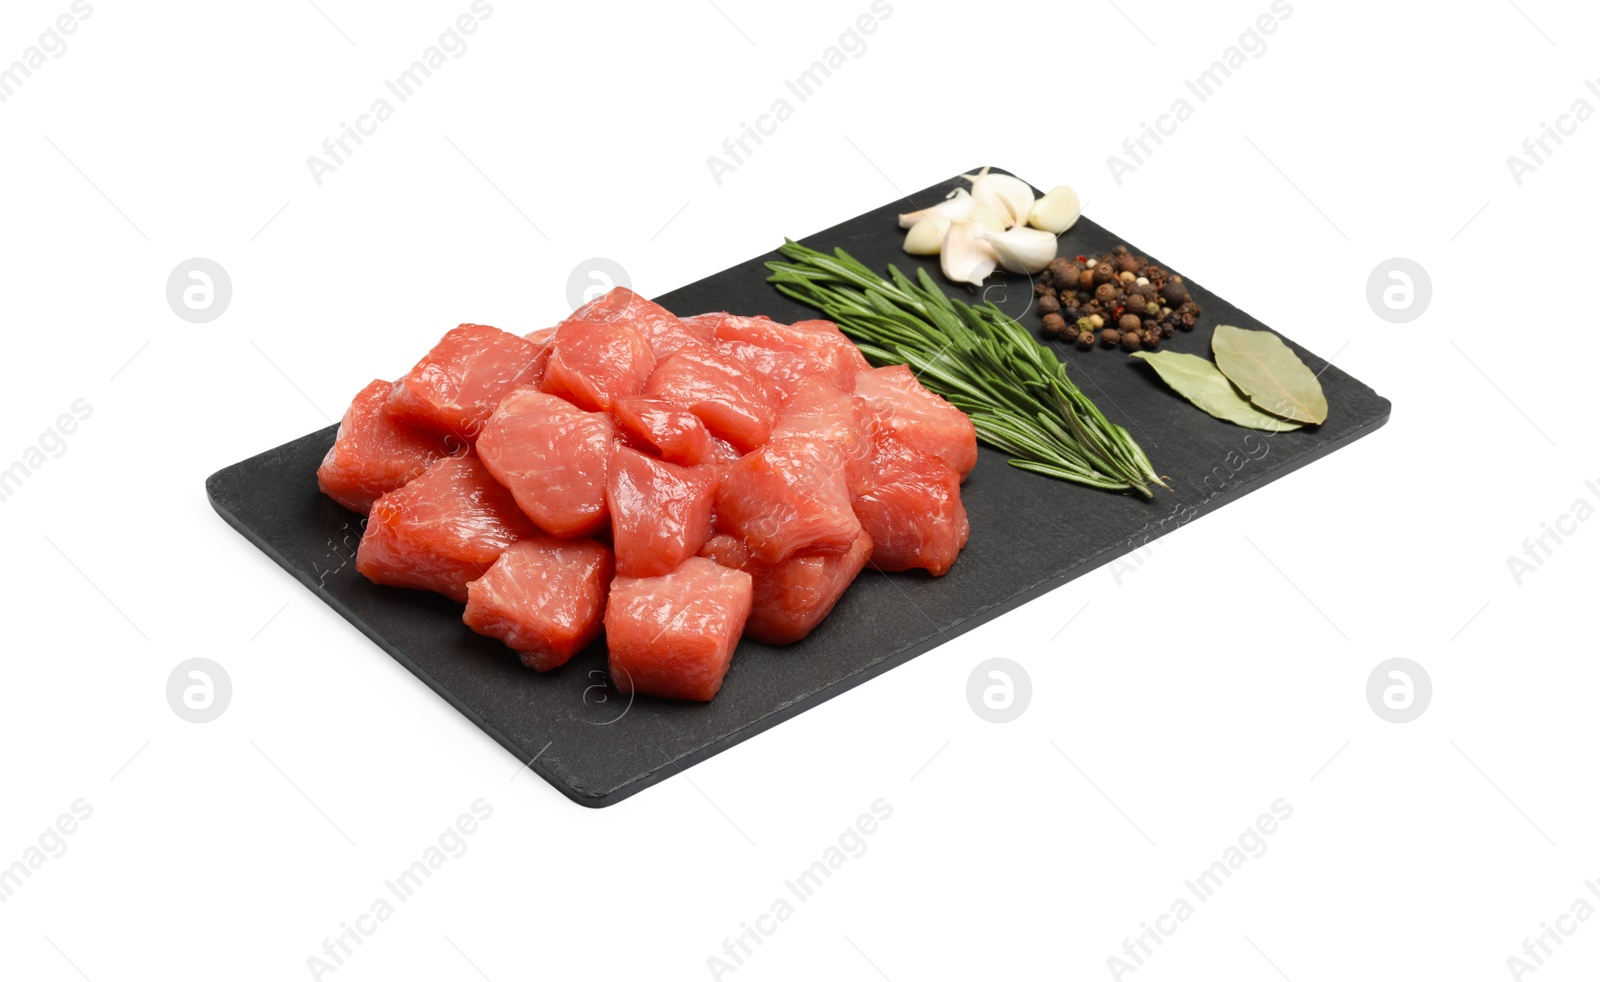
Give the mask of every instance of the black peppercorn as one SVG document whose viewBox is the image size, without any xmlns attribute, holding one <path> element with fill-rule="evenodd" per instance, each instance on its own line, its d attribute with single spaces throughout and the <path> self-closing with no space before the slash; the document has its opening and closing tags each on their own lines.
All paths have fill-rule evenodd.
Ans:
<svg viewBox="0 0 1600 982">
<path fill-rule="evenodd" d="M 1170 322 L 1163 322 L 1160 326 L 1160 334 L 1162 338 L 1172 338 L 1174 331 L 1174 325 Z"/>
<path fill-rule="evenodd" d="M 1185 331 L 1192 330 L 1197 320 L 1193 314 L 1181 314 L 1179 326 Z"/>
<path fill-rule="evenodd" d="M 1046 280 L 1042 278 L 1034 282 L 1033 291 L 1036 296 L 1043 296 L 1055 292 L 1055 288 Z"/>
</svg>

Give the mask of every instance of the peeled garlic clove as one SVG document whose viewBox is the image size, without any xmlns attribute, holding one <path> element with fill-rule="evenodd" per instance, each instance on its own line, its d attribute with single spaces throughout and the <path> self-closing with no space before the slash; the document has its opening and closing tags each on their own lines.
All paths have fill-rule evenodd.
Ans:
<svg viewBox="0 0 1600 982">
<path fill-rule="evenodd" d="M 958 188 L 940 204 L 914 212 L 899 215 L 899 224 L 901 228 L 910 228 L 925 218 L 941 218 L 947 221 L 959 221 L 967 219 L 971 214 L 974 204 L 974 200 L 967 190 Z"/>
<path fill-rule="evenodd" d="M 1026 182 L 1009 175 L 989 173 L 987 167 L 977 175 L 962 175 L 973 184 L 972 197 L 977 205 L 990 208 L 1005 220 L 1007 227 L 1026 223 L 1035 201 L 1032 189 Z"/>
<path fill-rule="evenodd" d="M 1024 226 L 1020 226 L 999 232 L 980 228 L 975 235 L 992 248 L 1000 266 L 1011 272 L 1032 274 L 1043 271 L 1052 260 L 1056 258 L 1057 244 L 1056 236 L 1049 232 Z"/>
<path fill-rule="evenodd" d="M 1071 187 L 1057 186 L 1034 202 L 1027 223 L 1036 229 L 1059 235 L 1072 227 L 1082 214 L 1078 195 Z"/>
<path fill-rule="evenodd" d="M 940 253 L 942 270 L 945 276 L 952 281 L 980 285 L 995 269 L 998 261 L 996 251 L 989 243 L 978 237 L 984 231 L 975 221 L 953 221 L 946 234 L 944 244 Z"/>
<path fill-rule="evenodd" d="M 906 236 L 903 246 L 905 252 L 912 255 L 937 255 L 942 251 L 951 222 L 947 219 L 934 217 L 922 219 L 912 225 Z"/>
</svg>

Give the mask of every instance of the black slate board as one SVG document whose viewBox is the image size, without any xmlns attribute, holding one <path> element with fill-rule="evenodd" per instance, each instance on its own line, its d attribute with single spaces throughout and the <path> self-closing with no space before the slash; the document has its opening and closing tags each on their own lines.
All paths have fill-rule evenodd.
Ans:
<svg viewBox="0 0 1600 982">
<path fill-rule="evenodd" d="M 362 521 L 319 494 L 313 473 L 335 436 L 332 426 L 220 471 L 207 481 L 212 504 L 226 520 L 517 757 L 574 801 L 593 808 L 610 805 L 981 624 L 1373 431 L 1388 421 L 1391 403 L 1335 366 L 1289 342 L 1321 379 L 1332 411 L 1324 426 L 1281 434 L 1254 432 L 1213 419 L 1171 394 L 1148 369 L 1119 352 L 1060 350 L 1074 379 L 1112 419 L 1127 426 L 1174 488 L 1149 502 L 1034 476 L 1007 466 L 1006 456 L 985 446 L 963 492 L 972 527 L 970 543 L 948 576 L 865 572 L 819 629 L 798 645 L 781 648 L 743 642 L 721 693 L 705 706 L 617 696 L 605 683 L 605 652 L 600 644 L 548 675 L 529 672 L 500 643 L 476 636 L 461 624 L 459 607 L 441 596 L 372 585 L 352 568 Z M 764 266 L 771 253 L 656 298 L 675 313 L 723 310 L 798 321 L 815 315 L 766 286 Z M 962 182 L 959 177 L 809 237 L 804 243 L 824 250 L 840 245 L 870 267 L 926 265 L 937 275 L 937 260 L 912 259 L 902 252 L 895 214 L 935 203 Z M 1205 355 L 1216 323 L 1263 329 L 1251 316 L 1191 282 L 1191 292 L 1204 309 L 1200 327 L 1165 344 L 1176 350 Z M 1031 327 L 1038 325 L 1028 278 L 1001 276 L 984 293 Z M 1062 255 L 1099 254 L 1121 241 L 1085 218 L 1061 239 Z"/>
</svg>

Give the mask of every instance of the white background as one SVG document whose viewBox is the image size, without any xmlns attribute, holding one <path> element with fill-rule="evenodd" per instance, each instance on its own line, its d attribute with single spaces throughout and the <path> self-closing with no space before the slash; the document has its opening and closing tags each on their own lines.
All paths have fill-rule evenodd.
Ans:
<svg viewBox="0 0 1600 982">
<path fill-rule="evenodd" d="M 880 797 L 894 815 L 728 979 L 1109 978 L 1108 960 L 1279 797 L 1294 816 L 1131 977 L 1156 980 L 1505 979 L 1510 957 L 1598 878 L 1593 593 L 1600 522 L 1587 522 L 1519 585 L 1506 563 L 1600 481 L 1592 426 L 1597 121 L 1589 121 L 1518 187 L 1505 160 L 1579 98 L 1599 71 L 1593 5 L 1527 0 L 1451 4 L 1298 1 L 1268 44 L 1119 187 L 1106 163 L 1270 6 L 1266 1 L 923 4 L 897 0 L 866 46 L 719 187 L 705 163 L 867 10 L 867 1 L 496 5 L 462 57 L 449 62 L 319 188 L 304 163 L 469 7 L 468 2 L 96 3 L 67 48 L 1 105 L 0 267 L 5 339 L 0 466 L 11 463 L 81 397 L 94 414 L 0 509 L 5 548 L 0 864 L 10 864 L 80 797 L 94 813 L 0 908 L 6 978 L 290 979 L 479 797 L 495 809 L 468 844 L 336 971 L 337 979 L 708 978 L 712 956 Z M 328 423 L 373 375 L 398 376 L 445 328 L 468 319 L 526 332 L 563 316 L 568 273 L 594 255 L 619 260 L 643 294 L 660 293 L 986 161 L 1082 193 L 1089 215 L 1342 366 L 1395 402 L 1388 428 L 1162 540 L 1128 576 L 1104 569 L 609 810 L 582 810 L 543 783 L 220 521 L 202 493 L 211 471 Z M 1390 656 L 1416 658 L 1433 677 L 1433 703 L 1415 723 L 1384 723 L 1366 703 L 1366 676 Z M 186 324 L 165 303 L 167 274 L 195 255 L 217 260 L 233 277 L 232 306 L 212 324 Z M 196 655 L 216 659 L 233 678 L 233 703 L 215 723 L 181 721 L 164 698 L 168 672 Z M 1398 255 L 1432 273 L 1433 305 L 1411 325 L 1388 325 L 1367 306 L 1368 273 Z M 1025 665 L 1034 698 L 1016 723 L 984 723 L 966 703 L 968 673 L 995 654 Z M 0 11 L 0 64 L 22 54 L 68 0 L 10 0 Z M 1580 925 L 1537 973 L 1538 982 L 1590 978 L 1600 965 L 1599 918 Z"/>
</svg>

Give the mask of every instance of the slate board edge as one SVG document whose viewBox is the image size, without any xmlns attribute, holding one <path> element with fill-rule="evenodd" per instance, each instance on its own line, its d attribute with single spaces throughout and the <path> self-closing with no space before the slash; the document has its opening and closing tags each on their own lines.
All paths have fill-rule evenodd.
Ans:
<svg viewBox="0 0 1600 982">
<path fill-rule="evenodd" d="M 592 808 L 608 807 L 745 741 L 817 705 L 854 688 L 961 635 L 1142 547 L 1149 539 L 1131 538 L 1061 575 L 985 609 L 920 644 L 910 646 L 824 688 L 801 696 L 723 739 L 669 761 L 606 792 L 584 793 L 540 765 L 532 753 L 501 733 L 374 630 L 231 513 L 221 496 L 230 472 L 247 464 L 247 460 L 216 472 L 206 482 L 208 498 L 216 512 L 239 533 L 299 581 L 463 715 L 554 788 L 579 805 Z M 1381 428 L 1390 418 L 1387 413 L 1317 451 L 1297 457 L 1292 465 L 1215 495 L 1195 507 L 1191 521 L 1286 476 Z M 269 456 L 282 447 L 257 456 Z"/>
</svg>

